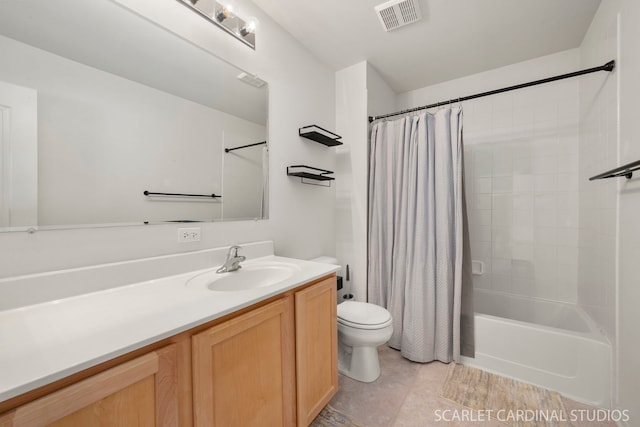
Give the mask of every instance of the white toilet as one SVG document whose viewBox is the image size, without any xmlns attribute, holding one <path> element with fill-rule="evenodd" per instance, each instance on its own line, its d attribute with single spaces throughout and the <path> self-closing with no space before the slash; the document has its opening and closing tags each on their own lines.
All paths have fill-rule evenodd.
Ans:
<svg viewBox="0 0 640 427">
<path fill-rule="evenodd" d="M 380 369 L 377 348 L 389 340 L 393 331 L 391 314 L 384 308 L 370 303 L 351 301 L 339 303 L 337 309 L 338 339 L 338 352 L 339 372 L 349 377 L 362 382 L 373 382 L 380 376 Z"/>
<path fill-rule="evenodd" d="M 393 331 L 391 313 L 384 308 L 373 304 L 348 300 L 338 304 L 337 309 L 338 344 L 338 369 L 341 374 L 362 382 L 373 382 L 380 376 L 380 367 L 378 358 L 377 347 L 387 342 L 390 338 Z M 310 260 L 316 262 L 339 265 L 337 258 L 323 256 Z"/>
</svg>

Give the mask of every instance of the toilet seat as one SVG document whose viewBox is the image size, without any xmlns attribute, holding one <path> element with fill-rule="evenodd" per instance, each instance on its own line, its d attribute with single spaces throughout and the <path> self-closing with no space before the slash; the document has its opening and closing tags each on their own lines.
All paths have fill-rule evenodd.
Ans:
<svg viewBox="0 0 640 427">
<path fill-rule="evenodd" d="M 337 310 L 337 319 L 338 323 L 352 328 L 372 330 L 375 329 L 381 329 L 391 325 L 392 321 L 391 315 L 385 308 L 369 303 L 353 301 L 347 301 L 338 305 Z"/>
<path fill-rule="evenodd" d="M 381 324 L 375 324 L 371 325 L 367 324 L 362 324 L 345 321 L 345 320 L 338 318 L 338 324 L 342 325 L 356 329 L 369 330 L 373 330 L 382 329 L 392 324 L 391 319 L 386 322 Z"/>
</svg>

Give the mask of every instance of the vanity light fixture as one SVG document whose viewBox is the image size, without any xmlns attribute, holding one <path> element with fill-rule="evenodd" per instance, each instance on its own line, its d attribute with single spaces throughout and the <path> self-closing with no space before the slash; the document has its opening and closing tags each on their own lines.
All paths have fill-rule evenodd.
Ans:
<svg viewBox="0 0 640 427">
<path fill-rule="evenodd" d="M 209 21 L 250 47 L 255 49 L 255 33 L 258 22 L 257 18 L 252 17 L 245 20 L 237 15 L 233 4 L 234 0 L 224 0 L 224 2 L 219 2 L 215 0 L 177 0 Z"/>
</svg>

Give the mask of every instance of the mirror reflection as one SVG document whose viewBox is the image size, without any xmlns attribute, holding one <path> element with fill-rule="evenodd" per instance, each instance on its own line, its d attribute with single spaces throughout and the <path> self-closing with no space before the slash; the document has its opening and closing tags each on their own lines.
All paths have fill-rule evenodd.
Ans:
<svg viewBox="0 0 640 427">
<path fill-rule="evenodd" d="M 0 3 L 0 139 L 0 228 L 6 230 L 181 221 L 209 221 L 268 218 L 268 153 L 267 136 L 267 85 L 263 81 L 228 64 L 108 0 L 86 2 L 79 0 L 6 0 Z M 177 195 L 145 195 L 144 191 Z"/>
</svg>

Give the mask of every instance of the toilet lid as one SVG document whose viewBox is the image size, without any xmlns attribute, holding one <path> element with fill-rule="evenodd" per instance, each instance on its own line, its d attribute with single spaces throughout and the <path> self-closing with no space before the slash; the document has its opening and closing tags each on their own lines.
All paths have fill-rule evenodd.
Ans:
<svg viewBox="0 0 640 427">
<path fill-rule="evenodd" d="M 353 301 L 345 301 L 338 305 L 337 312 L 338 322 L 351 326 L 367 329 L 373 326 L 382 327 L 391 322 L 391 314 L 385 308 L 369 303 Z"/>
</svg>

